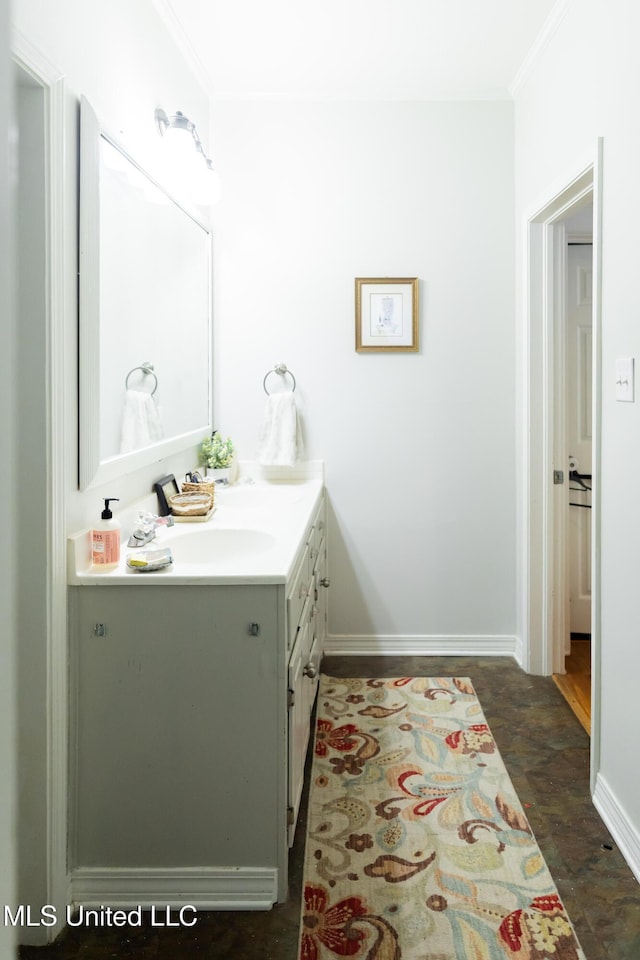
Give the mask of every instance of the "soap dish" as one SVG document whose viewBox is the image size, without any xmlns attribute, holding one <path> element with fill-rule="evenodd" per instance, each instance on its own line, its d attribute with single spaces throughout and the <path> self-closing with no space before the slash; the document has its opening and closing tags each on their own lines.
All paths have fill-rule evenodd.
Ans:
<svg viewBox="0 0 640 960">
<path fill-rule="evenodd" d="M 131 553 L 127 557 L 126 563 L 129 568 L 137 572 L 150 572 L 165 568 L 173 563 L 173 556 L 170 547 L 160 549 L 148 550 L 138 549 L 135 553 Z"/>
</svg>

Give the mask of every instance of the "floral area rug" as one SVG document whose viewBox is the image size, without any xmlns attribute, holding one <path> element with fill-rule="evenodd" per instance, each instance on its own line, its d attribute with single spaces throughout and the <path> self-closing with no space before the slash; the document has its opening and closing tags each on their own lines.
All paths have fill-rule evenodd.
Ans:
<svg viewBox="0 0 640 960">
<path fill-rule="evenodd" d="M 382 960 L 584 960 L 584 956 L 493 739 L 470 681 L 462 678 L 337 679 L 321 677 L 307 829 L 299 960 L 323 960 L 347 957 Z"/>
</svg>

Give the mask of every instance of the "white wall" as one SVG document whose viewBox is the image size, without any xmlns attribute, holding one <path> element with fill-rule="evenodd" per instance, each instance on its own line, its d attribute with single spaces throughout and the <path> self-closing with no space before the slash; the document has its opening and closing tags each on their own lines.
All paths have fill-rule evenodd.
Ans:
<svg viewBox="0 0 640 960">
<path fill-rule="evenodd" d="M 631 119 L 636 115 L 640 73 L 636 46 L 640 17 L 637 5 L 629 0 L 575 0 L 567 5 L 566 15 L 516 95 L 516 184 L 518 235 L 526 213 L 545 200 L 588 152 L 595 156 L 596 137 L 604 137 L 602 325 L 602 518 L 601 753 L 596 792 L 605 794 L 630 831 L 627 852 L 636 856 L 635 869 L 640 871 L 640 770 L 629 759 L 626 731 L 638 729 L 640 714 L 636 678 L 640 670 L 640 646 L 638 642 L 637 585 L 640 579 L 640 504 L 635 494 L 640 485 L 640 405 L 615 402 L 615 357 L 640 357 L 640 326 L 637 302 L 637 230 L 640 213 L 640 197 L 635 187 L 640 150 L 640 127 Z"/>
<path fill-rule="evenodd" d="M 81 495 L 77 489 L 77 268 L 77 224 L 79 96 L 83 93 L 91 102 L 102 123 L 140 163 L 156 173 L 160 170 L 162 145 L 154 124 L 154 110 L 159 104 L 171 112 L 179 108 L 195 120 L 206 143 L 208 130 L 208 100 L 168 33 L 151 0 L 100 2 L 96 0 L 60 0 L 56 5 L 40 0 L 16 0 L 12 9 L 17 49 L 51 68 L 51 74 L 65 76 L 64 131 L 65 160 L 62 223 L 63 238 L 64 381 L 53 385 L 54 392 L 63 390 L 65 414 L 64 445 L 53 452 L 65 460 L 64 498 L 50 506 L 52 515 L 65 515 L 65 529 L 69 532 L 88 526 L 101 510 L 101 496 L 120 496 L 120 507 L 151 492 L 153 480 L 171 471 L 178 475 L 195 463 L 195 450 L 159 462 L 110 484 L 108 490 L 97 488 Z M 48 649 L 43 631 L 33 630 L 33 617 L 26 602 L 22 605 L 22 628 L 30 630 L 31 645 L 21 653 L 18 696 L 24 702 L 28 693 L 42 712 L 33 711 L 30 725 L 22 731 L 21 782 L 30 799 L 19 807 L 18 843 L 21 854 L 21 902 L 32 904 L 37 912 L 46 893 L 48 854 L 47 828 L 56 841 L 65 825 L 55 821 L 48 826 L 43 812 L 47 799 L 47 754 L 47 720 L 54 730 L 43 667 L 47 664 L 52 674 L 65 672 L 59 661 L 65 640 L 55 634 Z M 50 531 L 43 528 L 43 518 L 27 511 L 20 518 L 20 532 L 25 543 L 47 544 Z M 33 323 L 20 325 L 18 381 L 28 383 L 29 338 L 34 335 Z M 58 930 L 20 930 L 20 942 L 39 941 Z M 58 541 L 52 567 L 64 571 L 65 544 Z M 64 608 L 64 585 L 54 578 L 53 589 Z M 42 425 L 45 421 L 44 399 L 36 395 Z M 58 895 L 64 887 L 64 878 L 54 877 Z M 7 454 L 6 463 L 20 463 L 19 457 Z M 35 392 L 30 416 L 37 417 Z M 22 249 L 17 257 L 25 262 L 29 252 Z M 3 353 L 2 364 L 8 363 L 9 352 Z M 41 588 L 37 602 L 45 602 Z M 54 206 L 61 199 L 55 193 Z"/>
<path fill-rule="evenodd" d="M 5 495 L 12 504 L 16 493 L 17 464 L 15 440 L 16 427 L 12 415 L 17 389 L 15 371 L 16 314 L 14 307 L 14 270 L 13 209 L 14 191 L 10 170 L 10 129 L 13 133 L 11 94 L 12 88 L 8 48 L 9 22 L 8 0 L 0 0 L 0 288 L 4 293 L 0 300 L 0 326 L 2 330 L 3 348 L 0 352 L 0 382 L 3 386 L 3 402 L 0 406 L 0 449 L 5 467 Z M 0 581 L 0 865 L 0 904 L 14 903 L 16 885 L 15 818 L 16 794 L 16 740 L 15 683 L 16 611 L 17 606 L 16 585 L 13 564 L 8 562 Z M 5 510 L 0 528 L 0 550 L 2 556 L 9 558 L 14 556 L 18 523 L 12 510 Z M 0 923 L 0 959 L 7 960 L 14 956 L 14 930 Z"/>
<path fill-rule="evenodd" d="M 16 412 L 18 425 L 16 460 L 22 473 L 14 505 L 21 530 L 32 523 L 34 530 L 45 532 L 47 528 L 46 470 L 47 422 L 45 417 L 47 372 L 46 361 L 48 343 L 46 293 L 46 221 L 44 156 L 45 152 L 44 93 L 23 72 L 16 71 L 16 110 L 19 136 L 18 153 L 19 174 L 16 211 L 17 260 L 16 265 L 16 301 L 19 331 L 28 329 L 28 336 L 18 336 L 17 367 L 19 371 Z M 47 876 L 42 870 L 42 838 L 47 834 L 47 793 L 43 788 L 42 771 L 46 766 L 47 744 L 47 658 L 44 654 L 43 640 L 47 625 L 47 562 L 42 550 L 34 551 L 34 538 L 19 536 L 14 555 L 17 583 L 19 642 L 16 652 L 18 685 L 18 806 L 20 823 L 29 827 L 20 831 L 18 851 L 18 903 L 31 902 L 36 910 L 47 901 Z"/>
<path fill-rule="evenodd" d="M 325 460 L 331 509 L 331 558 L 330 633 L 363 637 L 390 636 L 392 644 L 407 636 L 443 638 L 453 651 L 460 636 L 513 637 L 515 632 L 514 519 L 513 127 L 511 102 L 436 103 L 366 102 L 287 103 L 215 102 L 212 108 L 212 152 L 223 181 L 223 199 L 214 212 L 214 350 L 216 426 L 237 441 L 241 456 L 254 456 L 265 399 L 262 384 L 265 372 L 283 360 L 298 378 L 297 396 L 304 411 L 308 456 Z M 354 277 L 419 276 L 422 302 L 420 354 L 355 354 Z"/>
</svg>

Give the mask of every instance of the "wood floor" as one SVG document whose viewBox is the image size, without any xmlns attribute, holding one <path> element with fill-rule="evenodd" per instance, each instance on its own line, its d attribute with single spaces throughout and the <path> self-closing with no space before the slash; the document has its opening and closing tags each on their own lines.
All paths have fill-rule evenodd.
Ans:
<svg viewBox="0 0 640 960">
<path fill-rule="evenodd" d="M 566 671 L 564 675 L 554 674 L 553 679 L 587 733 L 591 735 L 591 648 L 590 637 L 572 638 L 571 645 L 571 654 L 566 658 L 565 665 Z"/>
</svg>

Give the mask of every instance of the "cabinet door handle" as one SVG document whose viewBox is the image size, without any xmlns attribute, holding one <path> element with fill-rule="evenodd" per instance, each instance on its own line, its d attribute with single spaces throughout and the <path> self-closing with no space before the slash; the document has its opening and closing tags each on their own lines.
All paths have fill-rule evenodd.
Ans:
<svg viewBox="0 0 640 960">
<path fill-rule="evenodd" d="M 317 674 L 317 668 L 315 664 L 311 661 L 304 667 L 303 671 L 303 675 L 311 679 L 315 678 Z"/>
<path fill-rule="evenodd" d="M 320 583 L 322 587 L 328 588 L 330 585 L 330 579 L 329 577 L 325 577 L 320 580 Z"/>
</svg>

